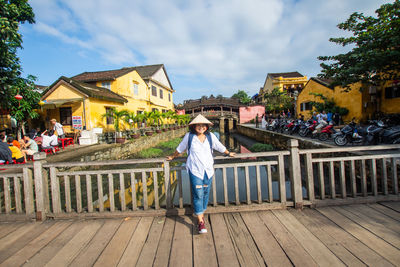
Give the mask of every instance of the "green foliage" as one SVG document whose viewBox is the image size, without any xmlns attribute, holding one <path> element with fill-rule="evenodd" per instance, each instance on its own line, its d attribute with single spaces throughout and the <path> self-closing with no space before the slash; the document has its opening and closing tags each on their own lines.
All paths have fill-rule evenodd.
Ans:
<svg viewBox="0 0 400 267">
<path fill-rule="evenodd" d="M 31 99 L 35 97 L 33 93 L 28 92 L 31 88 L 30 84 L 24 86 L 23 82 L 27 80 L 21 78 L 21 74 L 22 70 L 19 59 L 17 55 L 17 49 L 22 48 L 22 35 L 18 32 L 20 23 L 34 23 L 34 14 L 31 7 L 27 2 L 27 0 L 0 0 L 0 108 L 9 109 L 14 105 L 13 100 L 15 93 L 19 89 L 24 88 L 19 92 L 25 99 Z M 20 111 L 13 111 L 15 115 L 23 119 L 27 119 L 22 114 L 27 115 L 31 114 L 35 117 L 34 113 L 25 110 L 32 110 L 33 107 L 28 107 L 30 102 L 29 100 L 23 103 Z M 32 81 L 32 77 L 28 77 L 27 82 Z"/>
<path fill-rule="evenodd" d="M 255 144 L 250 147 L 250 151 L 255 152 L 263 152 L 270 151 L 274 150 L 274 147 L 270 144 L 255 143 Z"/>
<path fill-rule="evenodd" d="M 168 150 L 170 150 L 174 151 L 180 143 L 182 140 L 182 138 L 175 138 L 175 139 L 168 141 L 160 143 L 157 147 Z"/>
<path fill-rule="evenodd" d="M 368 85 L 379 85 L 386 81 L 395 79 L 399 79 L 400 59 L 400 0 L 396 0 L 392 3 L 383 5 L 375 11 L 377 17 L 369 16 L 365 16 L 361 13 L 354 12 L 345 22 L 339 24 L 338 28 L 351 33 L 351 37 L 330 38 L 329 41 L 339 45 L 353 47 L 349 52 L 333 56 L 321 56 L 317 59 L 329 62 L 321 64 L 322 70 L 320 77 L 333 79 L 332 86 L 340 85 L 350 91 L 350 85 L 360 81 Z"/>
<path fill-rule="evenodd" d="M 161 157 L 163 153 L 163 150 L 159 148 L 150 148 L 143 150 L 138 153 L 138 156 L 141 158 L 152 158 Z"/>
<path fill-rule="evenodd" d="M 116 132 L 120 132 L 120 124 L 126 117 L 130 115 L 129 111 L 125 110 L 118 111 L 116 108 L 112 108 L 111 110 L 102 115 L 103 120 L 104 119 L 108 117 L 112 117 L 114 121 L 114 128 Z"/>
<path fill-rule="evenodd" d="M 251 97 L 243 90 L 238 90 L 238 92 L 232 95 L 232 98 L 236 98 L 240 100 L 239 101 L 243 104 L 249 104 L 251 101 Z"/>
<path fill-rule="evenodd" d="M 333 98 L 329 98 L 323 95 L 324 94 L 310 92 L 309 94 L 319 98 L 323 101 L 322 102 L 314 101 L 310 101 L 311 106 L 315 108 L 316 111 L 321 112 L 324 110 L 327 112 L 331 112 L 333 113 L 337 112 L 342 116 L 346 115 L 349 112 L 347 108 L 337 106 Z"/>
<path fill-rule="evenodd" d="M 264 94 L 264 100 L 266 104 L 265 105 L 266 112 L 279 112 L 283 110 L 292 109 L 294 104 L 293 99 L 284 92 L 282 91 L 277 87 L 278 88 L 275 88 L 269 93 Z"/>
</svg>

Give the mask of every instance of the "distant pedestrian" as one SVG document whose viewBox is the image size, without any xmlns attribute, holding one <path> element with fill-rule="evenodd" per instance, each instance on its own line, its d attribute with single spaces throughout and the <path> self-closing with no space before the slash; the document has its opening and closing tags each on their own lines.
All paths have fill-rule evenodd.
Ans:
<svg viewBox="0 0 400 267">
<path fill-rule="evenodd" d="M 339 125 L 340 123 L 340 115 L 337 110 L 336 110 L 332 117 L 332 119 L 335 125 Z"/>
<path fill-rule="evenodd" d="M 333 114 L 332 111 L 329 111 L 327 114 L 327 121 L 329 124 L 332 120 L 332 118 Z"/>
<path fill-rule="evenodd" d="M 205 226 L 204 213 L 207 207 L 212 178 L 214 174 L 214 169 L 213 150 L 216 150 L 229 156 L 234 157 L 236 153 L 229 152 L 213 133 L 209 132 L 209 128 L 212 124 L 210 121 L 200 114 L 189 124 L 190 132 L 186 134 L 181 142 L 172 156 L 167 156 L 167 160 L 171 160 L 180 155 L 186 151 L 188 155 L 186 163 L 186 168 L 189 173 L 189 175 L 192 191 L 192 200 L 194 209 L 194 213 L 197 217 L 198 221 L 198 231 L 201 235 L 208 232 Z"/>
<path fill-rule="evenodd" d="M 265 114 L 263 114 L 261 120 L 261 127 L 262 129 L 266 129 L 267 119 L 266 121 Z"/>
<path fill-rule="evenodd" d="M 56 131 L 59 138 L 65 138 L 65 134 L 64 130 L 63 125 L 59 124 L 61 123 L 58 123 L 56 119 L 52 119 L 51 122 L 53 126 L 53 130 Z"/>
<path fill-rule="evenodd" d="M 257 112 L 255 119 L 255 127 L 258 128 L 259 124 L 259 116 Z"/>
</svg>

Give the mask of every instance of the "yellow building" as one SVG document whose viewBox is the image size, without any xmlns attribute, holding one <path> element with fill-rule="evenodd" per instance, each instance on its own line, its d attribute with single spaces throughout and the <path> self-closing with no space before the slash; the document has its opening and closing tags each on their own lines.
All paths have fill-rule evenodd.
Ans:
<svg viewBox="0 0 400 267">
<path fill-rule="evenodd" d="M 46 103 L 43 107 L 46 121 L 55 118 L 64 125 L 66 132 L 73 132 L 72 125 L 73 117 L 77 116 L 81 118 L 83 128 L 89 130 L 95 127 L 112 128 L 112 121 L 101 118 L 103 113 L 104 115 L 108 109 L 115 108 L 119 110 L 125 109 L 137 113 L 141 113 L 145 111 L 159 110 L 161 112 L 165 112 L 174 109 L 173 102 L 173 89 L 163 64 L 143 66 L 125 68 L 114 70 L 94 72 L 85 72 L 77 75 L 71 78 L 61 77 L 48 88 L 44 93 L 42 99 Z"/>
<path fill-rule="evenodd" d="M 320 98 L 309 94 L 312 93 L 322 94 L 328 98 L 332 98 L 337 106 L 347 108 L 350 112 L 343 117 L 343 121 L 347 122 L 354 118 L 358 121 L 365 121 L 381 113 L 389 114 L 400 113 L 400 88 L 398 87 L 398 83 L 392 82 L 387 83 L 383 88 L 372 87 L 362 88 L 362 83 L 356 83 L 351 85 L 351 89 L 347 92 L 341 87 L 330 88 L 329 83 L 331 81 L 317 78 L 311 78 L 307 83 L 302 91 L 298 96 L 296 104 L 297 106 L 297 114 L 303 114 L 307 118 L 311 117 L 311 101 L 321 101 Z"/>
<path fill-rule="evenodd" d="M 259 94 L 260 102 L 264 102 L 263 99 L 264 94 L 269 93 L 275 88 L 279 88 L 280 90 L 288 93 L 288 95 L 293 96 L 295 92 L 300 93 L 304 87 L 307 82 L 307 76 L 303 76 L 303 75 L 296 71 L 297 72 L 275 73 L 268 73 L 263 87 L 260 90 Z"/>
</svg>

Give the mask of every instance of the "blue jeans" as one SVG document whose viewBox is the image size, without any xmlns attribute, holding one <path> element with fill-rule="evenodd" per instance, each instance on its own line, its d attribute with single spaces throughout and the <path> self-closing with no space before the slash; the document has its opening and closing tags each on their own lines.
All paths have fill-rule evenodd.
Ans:
<svg viewBox="0 0 400 267">
<path fill-rule="evenodd" d="M 199 215 L 203 214 L 207 207 L 209 198 L 209 194 L 211 185 L 212 177 L 210 178 L 209 179 L 205 171 L 203 179 L 198 178 L 189 171 L 189 175 L 191 184 L 192 192 L 192 200 L 194 209 L 194 213 L 195 215 Z"/>
</svg>

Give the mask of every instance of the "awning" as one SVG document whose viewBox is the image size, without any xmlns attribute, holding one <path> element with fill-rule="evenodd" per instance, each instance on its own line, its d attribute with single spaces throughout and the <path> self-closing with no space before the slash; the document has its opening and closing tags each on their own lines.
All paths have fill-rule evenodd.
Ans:
<svg viewBox="0 0 400 267">
<path fill-rule="evenodd" d="M 43 108 L 51 109 L 60 107 L 65 104 L 70 103 L 81 102 L 85 99 L 81 98 L 71 98 L 69 99 L 62 99 L 46 100 L 42 100 L 44 103 Z"/>
</svg>

